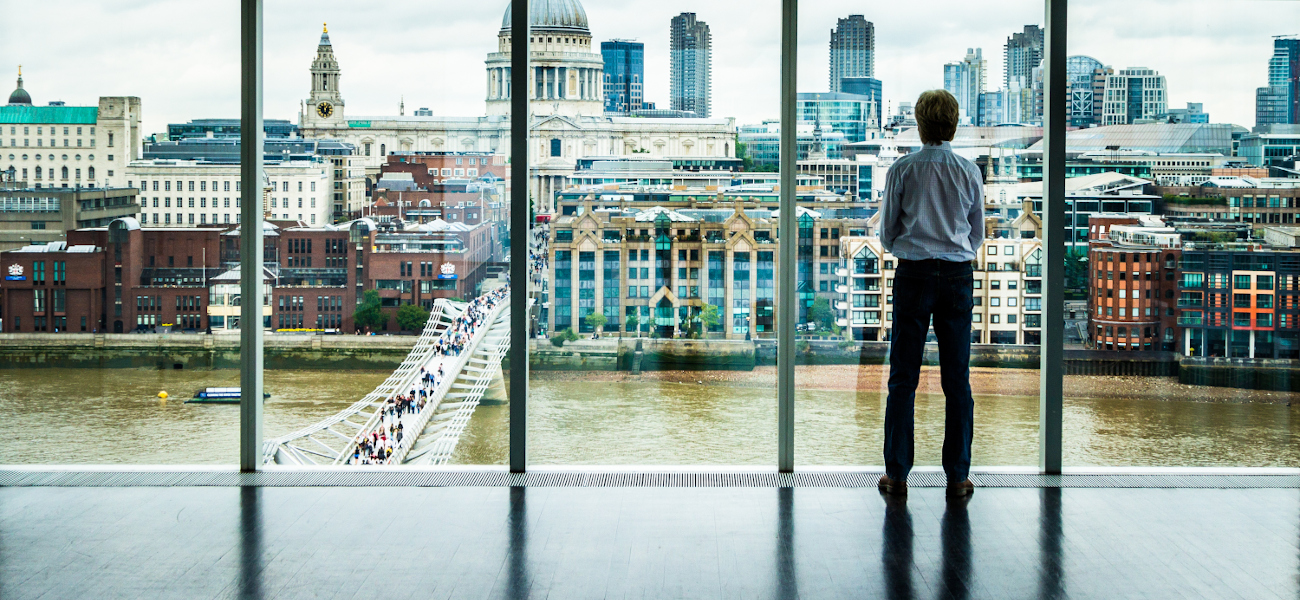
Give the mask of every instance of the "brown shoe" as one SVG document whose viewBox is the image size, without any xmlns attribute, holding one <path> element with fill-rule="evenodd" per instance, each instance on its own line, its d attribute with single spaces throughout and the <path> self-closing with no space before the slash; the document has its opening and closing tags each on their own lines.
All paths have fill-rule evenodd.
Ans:
<svg viewBox="0 0 1300 600">
<path fill-rule="evenodd" d="M 882 475 L 878 483 L 878 487 L 882 493 L 898 496 L 905 496 L 907 493 L 907 486 L 905 481 L 897 481 L 892 479 L 887 475 Z"/>
<path fill-rule="evenodd" d="M 973 483 L 968 479 L 956 484 L 949 484 L 946 489 L 946 495 L 950 498 L 959 498 L 973 495 L 974 487 Z"/>
</svg>

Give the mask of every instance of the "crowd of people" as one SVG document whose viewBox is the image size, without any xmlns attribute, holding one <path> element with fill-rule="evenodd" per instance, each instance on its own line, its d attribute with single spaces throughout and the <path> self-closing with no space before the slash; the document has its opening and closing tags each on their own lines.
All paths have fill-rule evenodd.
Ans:
<svg viewBox="0 0 1300 600">
<path fill-rule="evenodd" d="M 539 295 L 546 292 L 548 288 L 548 275 L 549 257 L 548 248 L 549 234 L 548 227 L 544 224 L 538 224 L 533 231 L 533 236 L 529 250 L 530 280 L 534 291 Z M 537 324 L 536 334 L 541 338 L 545 338 L 545 323 Z"/>
<path fill-rule="evenodd" d="M 380 418 L 374 429 L 358 437 L 349 464 L 386 464 L 407 435 L 405 425 L 409 422 L 413 424 L 433 399 L 434 394 L 447 379 L 447 374 L 444 370 L 445 357 L 459 356 L 466 348 L 478 328 L 485 324 L 489 314 L 501 302 L 508 301 L 510 289 L 506 286 L 483 295 L 470 302 L 462 312 L 434 343 L 432 354 L 434 359 L 420 369 L 419 378 L 414 382 L 409 393 L 396 394 L 386 400 L 380 412 Z"/>
</svg>

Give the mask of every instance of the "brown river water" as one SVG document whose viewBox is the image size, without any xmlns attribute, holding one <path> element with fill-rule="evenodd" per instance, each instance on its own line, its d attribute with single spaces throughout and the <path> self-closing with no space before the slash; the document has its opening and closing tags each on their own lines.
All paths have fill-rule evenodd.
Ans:
<svg viewBox="0 0 1300 600">
<path fill-rule="evenodd" d="M 529 464 L 774 465 L 776 458 L 776 399 L 770 370 L 748 374 L 664 372 L 640 377 L 610 373 L 533 373 L 529 410 Z M 45 369 L 0 369 L 0 464 L 235 464 L 238 457 L 238 405 L 186 405 L 183 400 L 205 386 L 238 386 L 238 371 Z M 1300 466 L 1300 401 L 1288 406 L 1289 395 L 1181 386 L 1169 379 L 1069 377 L 1066 384 L 1064 453 L 1067 466 Z M 804 465 L 879 465 L 885 397 L 876 377 L 844 382 L 843 367 L 801 367 L 796 405 L 796 463 Z M 973 455 L 976 466 L 1034 465 L 1038 462 L 1036 371 L 986 369 L 976 374 L 976 424 Z M 272 395 L 265 405 L 265 436 L 274 437 L 327 417 L 363 396 L 388 375 L 378 371 L 267 370 L 265 387 Z M 457 448 L 453 462 L 465 464 L 502 464 L 507 458 L 508 404 L 479 406 Z M 917 401 L 917 464 L 937 465 L 942 437 L 943 397 L 924 385 Z M 170 399 L 158 399 L 158 391 L 168 391 Z"/>
</svg>

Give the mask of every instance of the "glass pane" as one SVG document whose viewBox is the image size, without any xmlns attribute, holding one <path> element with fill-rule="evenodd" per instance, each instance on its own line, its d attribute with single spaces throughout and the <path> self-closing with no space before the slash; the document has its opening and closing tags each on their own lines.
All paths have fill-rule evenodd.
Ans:
<svg viewBox="0 0 1300 600">
<path fill-rule="evenodd" d="M 66 11 L 39 5 L 13 6 L 6 16 L 37 22 L 60 21 L 61 36 L 47 36 L 30 29 L 8 28 L 5 41 L 37 49 L 43 60 L 18 72 L 16 87 L 0 110 L 0 203 L 5 225 L 0 233 L 0 260 L 5 270 L 0 285 L 0 361 L 6 368 L 0 371 L 0 463 L 236 463 L 238 454 L 238 412 L 230 407 L 185 403 L 206 387 L 238 386 L 237 351 L 226 336 L 207 335 L 213 324 L 212 286 L 224 271 L 221 245 L 237 214 L 239 161 L 237 148 L 226 144 L 221 162 L 177 160 L 166 166 L 151 160 L 155 148 L 167 145 L 167 126 L 194 117 L 239 114 L 239 12 L 222 7 L 173 2 L 153 7 L 160 14 L 206 23 L 204 38 L 163 31 L 150 39 L 106 33 L 139 29 L 138 11 Z M 267 382 L 281 403 L 320 393 L 323 382 L 287 377 Z M 166 86 L 138 78 L 139 69 L 175 75 L 203 63 L 203 77 L 166 77 Z M 87 67 L 83 42 L 93 43 L 101 53 L 127 58 Z M 295 180 L 328 182 L 328 169 L 304 168 Z"/>
<path fill-rule="evenodd" d="M 1038 347 L 1041 337 L 1041 236 L 1037 219 L 1002 191 L 1017 184 L 1016 156 L 1042 137 L 1041 112 L 1034 103 L 1041 86 L 1043 4 L 1032 2 L 1012 3 L 991 14 L 985 6 L 949 6 L 940 22 L 917 27 L 925 19 L 916 7 L 880 5 L 864 15 L 854 3 L 802 3 L 800 18 L 800 176 L 810 176 L 819 196 L 800 194 L 800 206 L 814 210 L 800 219 L 798 268 L 799 304 L 795 460 L 798 465 L 882 465 L 890 378 L 900 382 L 896 395 L 904 437 L 909 390 L 915 388 L 915 466 L 939 466 L 944 437 L 946 397 L 939 364 L 944 351 L 959 355 L 969 342 L 970 363 L 954 362 L 957 371 L 967 368 L 974 404 L 972 465 L 1035 465 L 1038 460 Z M 955 166 L 946 177 L 967 178 L 981 191 L 949 216 L 954 227 L 985 226 L 984 240 L 923 241 L 925 222 L 911 223 L 921 199 L 905 194 L 898 203 L 901 226 L 882 236 L 887 177 L 898 162 L 942 161 Z M 959 105 L 959 121 L 948 150 L 924 146 L 913 109 L 922 91 L 946 88 Z M 942 264 L 902 265 L 903 259 L 942 258 Z M 954 402 L 958 406 L 965 382 L 958 371 Z M 949 194 L 949 206 L 961 206 L 963 198 Z M 964 275 L 972 259 L 975 264 L 970 281 Z"/>
<path fill-rule="evenodd" d="M 1071 465 L 1295 466 L 1298 461 L 1296 398 L 1291 378 L 1297 357 L 1296 298 L 1300 265 L 1294 241 L 1296 181 L 1293 156 L 1300 144 L 1295 101 L 1300 39 L 1276 35 L 1274 23 L 1295 21 L 1300 11 L 1295 3 L 1249 2 L 1201 4 L 1170 16 L 1148 3 L 1136 3 L 1122 16 L 1084 3 L 1072 7 L 1070 19 L 1070 106 L 1072 132 L 1068 134 L 1067 332 L 1064 460 Z M 1208 32 L 1232 23 L 1233 39 L 1207 34 L 1185 39 L 1186 32 Z M 1166 26 L 1140 33 L 1119 24 L 1155 20 Z M 1177 36 L 1180 50 L 1168 51 Z"/>
<path fill-rule="evenodd" d="M 763 0 L 746 10 L 687 13 L 651 4 L 628 5 L 603 0 L 584 2 L 585 14 L 535 14 L 532 81 L 534 169 L 530 187 L 546 239 L 541 310 L 531 347 L 529 462 L 545 464 L 774 464 L 775 458 L 774 310 L 777 190 L 774 160 L 760 159 L 737 141 L 737 123 L 759 123 L 779 117 L 779 2 Z M 775 152 L 774 135 L 763 152 Z"/>
<path fill-rule="evenodd" d="M 339 2 L 320 13 L 329 25 L 310 33 L 288 9 L 268 16 L 268 26 L 317 43 L 314 61 L 286 67 L 280 78 L 268 70 L 268 83 L 310 67 L 310 89 L 298 118 L 301 137 L 326 149 L 317 160 L 335 173 L 333 183 L 321 197 L 332 217 L 316 224 L 298 219 L 299 191 L 270 177 L 269 209 L 278 238 L 278 276 L 273 305 L 274 339 L 319 342 L 321 349 L 285 363 L 292 368 L 362 372 L 372 384 L 331 402 L 325 415 L 305 413 L 265 425 L 273 457 L 280 463 L 435 466 L 450 463 L 503 464 L 507 458 L 508 397 L 501 364 L 509 345 L 509 193 L 510 189 L 508 71 L 510 59 L 508 29 L 502 28 L 500 7 L 481 6 L 455 9 L 460 18 L 477 23 L 481 33 L 473 43 L 451 42 L 465 26 L 437 7 L 390 7 L 383 18 L 423 24 L 420 44 L 400 47 L 379 43 L 348 14 L 352 7 Z M 409 65 L 413 51 L 421 53 L 420 65 L 439 77 L 412 77 L 401 65 Z M 438 81 L 483 81 L 485 86 L 446 87 Z"/>
</svg>

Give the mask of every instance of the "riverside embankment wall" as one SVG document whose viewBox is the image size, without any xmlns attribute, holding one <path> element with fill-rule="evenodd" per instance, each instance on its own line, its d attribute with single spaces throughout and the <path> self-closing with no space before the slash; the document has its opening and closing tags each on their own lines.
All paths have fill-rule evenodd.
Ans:
<svg viewBox="0 0 1300 600">
<path fill-rule="evenodd" d="M 204 335 L 186 334 L 58 334 L 0 334 L 0 368 L 110 368 L 233 369 L 239 367 L 239 336 L 235 334 Z M 776 364 L 776 341 L 605 338 L 579 340 L 556 347 L 547 340 L 530 340 L 530 365 L 534 370 L 632 370 L 636 364 L 642 370 L 745 370 Z M 1284 391 L 1300 390 L 1300 368 L 1295 361 L 1262 359 L 1184 358 L 1169 352 L 1126 352 L 1065 349 L 1063 365 L 1066 375 L 1176 376 L 1184 384 Z M 415 345 L 416 336 L 270 335 L 264 337 L 264 365 L 269 369 L 389 370 L 395 368 Z M 825 340 L 802 340 L 796 352 L 797 364 L 886 364 L 889 346 L 888 342 L 840 342 Z M 971 356 L 971 366 L 1006 368 L 1039 368 L 1038 346 L 974 345 Z M 936 344 L 926 344 L 925 364 L 939 364 Z"/>
<path fill-rule="evenodd" d="M 39 334 L 0 334 L 0 368 L 148 368 L 223 369 L 239 367 L 239 336 L 235 334 L 212 335 L 190 334 L 83 334 L 75 333 Z M 391 369 L 398 365 L 415 344 L 416 336 L 274 335 L 264 337 L 264 367 L 270 369 Z"/>
</svg>

